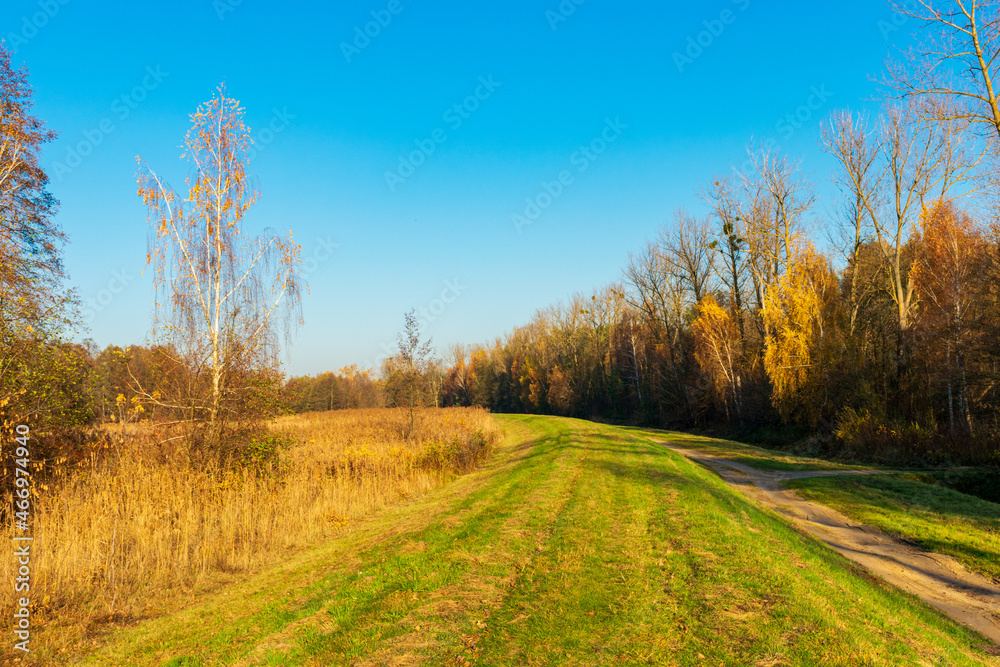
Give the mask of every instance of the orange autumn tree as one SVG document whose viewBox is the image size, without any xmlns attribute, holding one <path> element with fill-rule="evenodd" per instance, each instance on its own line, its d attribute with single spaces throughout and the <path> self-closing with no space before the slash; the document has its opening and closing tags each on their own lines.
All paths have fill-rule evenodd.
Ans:
<svg viewBox="0 0 1000 667">
<path fill-rule="evenodd" d="M 193 113 L 183 155 L 192 162 L 193 172 L 187 180 L 189 195 L 183 200 L 140 157 L 139 194 L 148 208 L 154 235 L 146 262 L 154 266 L 157 291 L 156 330 L 174 345 L 200 382 L 188 397 L 173 397 L 189 408 L 193 419 L 207 422 L 210 442 L 217 444 L 228 422 L 259 417 L 261 388 L 271 387 L 278 376 L 278 332 L 300 323 L 300 247 L 292 242 L 291 233 L 285 238 L 268 231 L 252 239 L 243 230 L 244 217 L 259 195 L 246 169 L 253 140 L 243 120 L 244 110 L 220 85 L 216 96 Z"/>
<path fill-rule="evenodd" d="M 975 395 L 970 390 L 972 365 L 980 354 L 991 286 L 990 273 L 990 246 L 985 233 L 968 214 L 957 210 L 951 203 L 942 202 L 924 211 L 922 221 L 922 242 L 911 276 L 921 301 L 921 311 L 918 329 L 926 346 L 931 368 L 944 369 L 943 380 L 947 394 L 949 429 L 951 433 L 971 433 L 973 426 L 971 404 Z"/>
<path fill-rule="evenodd" d="M 61 340 L 74 323 L 74 296 L 64 287 L 63 250 L 66 238 L 55 217 L 59 204 L 49 191 L 49 177 L 42 164 L 44 145 L 57 136 L 33 112 L 34 99 L 27 68 L 12 64 L 10 51 L 0 41 L 0 432 L 31 419 L 32 427 L 69 425 L 85 417 L 78 385 L 83 363 L 75 348 Z"/>
<path fill-rule="evenodd" d="M 13 66 L 10 53 L 0 42 L 0 337 L 33 337 L 42 329 L 59 329 L 52 326 L 60 316 L 61 306 L 57 295 L 63 275 L 62 253 L 65 236 L 54 219 L 59 204 L 48 190 L 49 178 L 41 164 L 43 145 L 55 139 L 56 134 L 48 129 L 43 121 L 32 114 L 33 94 L 26 68 Z M 0 363 L 0 375 L 8 367 Z"/>
<path fill-rule="evenodd" d="M 697 308 L 698 315 L 692 326 L 695 345 L 695 356 L 700 368 L 710 378 L 717 394 L 722 398 L 727 410 L 732 406 L 738 420 L 742 422 L 742 379 L 741 372 L 742 362 L 741 355 L 742 343 L 739 328 L 726 310 L 720 306 L 712 295 L 703 298 Z"/>
<path fill-rule="evenodd" d="M 767 292 L 762 313 L 769 333 L 765 342 L 764 366 L 773 387 L 772 402 L 786 420 L 800 416 L 815 426 L 828 410 L 825 388 L 829 386 L 829 374 L 839 347 L 836 320 L 838 280 L 826 257 L 808 246 L 793 254 L 787 270 Z"/>
</svg>

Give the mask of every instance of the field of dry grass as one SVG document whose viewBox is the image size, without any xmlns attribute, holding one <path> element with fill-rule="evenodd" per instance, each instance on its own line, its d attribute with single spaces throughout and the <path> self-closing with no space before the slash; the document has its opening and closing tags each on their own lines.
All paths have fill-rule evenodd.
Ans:
<svg viewBox="0 0 1000 667">
<path fill-rule="evenodd" d="M 315 413 L 280 418 L 270 426 L 272 437 L 246 452 L 241 466 L 207 463 L 185 448 L 183 438 L 161 444 L 170 435 L 152 428 L 113 429 L 114 446 L 94 451 L 80 466 L 52 473 L 34 485 L 32 558 L 33 644 L 43 651 L 75 651 L 94 642 L 102 631 L 168 610 L 180 593 L 191 595 L 224 577 L 248 572 L 280 559 L 285 553 L 343 532 L 357 518 L 439 486 L 455 475 L 475 468 L 499 441 L 500 431 L 492 417 L 482 409 L 447 409 L 418 411 L 413 437 L 407 438 L 409 414 L 386 409 Z M 7 586 L 0 597 L 1 613 L 8 618 L 13 611 L 14 591 Z M 16 558 L 0 559 L 3 580 L 14 581 Z M 7 544 L 14 535 L 13 526 L 7 525 Z M 9 508 L 13 498 L 2 499 Z"/>
</svg>

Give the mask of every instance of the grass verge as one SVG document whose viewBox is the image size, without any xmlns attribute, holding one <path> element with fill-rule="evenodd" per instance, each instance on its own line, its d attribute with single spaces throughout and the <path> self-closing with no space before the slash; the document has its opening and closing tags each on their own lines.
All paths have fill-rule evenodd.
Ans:
<svg viewBox="0 0 1000 667">
<path fill-rule="evenodd" d="M 851 465 L 814 458 L 798 456 L 728 440 L 724 440 L 703 436 L 645 428 L 626 428 L 626 430 L 657 440 L 668 442 L 684 448 L 701 452 L 740 463 L 757 469 L 779 471 L 853 470 L 868 469 L 864 466 Z"/>
</svg>

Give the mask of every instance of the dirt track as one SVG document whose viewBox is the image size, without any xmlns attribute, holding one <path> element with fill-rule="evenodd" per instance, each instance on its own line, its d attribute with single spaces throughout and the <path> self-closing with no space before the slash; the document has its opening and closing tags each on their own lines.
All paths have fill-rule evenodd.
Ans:
<svg viewBox="0 0 1000 667">
<path fill-rule="evenodd" d="M 667 448 L 716 470 L 722 478 L 765 506 L 790 519 L 796 526 L 823 541 L 839 553 L 863 566 L 869 571 L 901 589 L 915 595 L 952 618 L 976 630 L 1000 645 L 1000 586 L 988 579 L 970 571 L 952 557 L 922 551 L 893 538 L 872 527 L 854 523 L 844 515 L 830 508 L 804 500 L 792 491 L 781 487 L 783 481 L 800 478 L 866 474 L 879 471 L 831 471 L 785 472 L 762 471 L 739 463 L 700 452 L 681 448 L 661 441 Z"/>
</svg>

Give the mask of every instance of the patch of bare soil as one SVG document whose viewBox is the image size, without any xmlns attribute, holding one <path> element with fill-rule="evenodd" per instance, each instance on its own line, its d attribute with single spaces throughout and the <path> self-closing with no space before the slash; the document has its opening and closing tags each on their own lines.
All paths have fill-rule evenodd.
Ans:
<svg viewBox="0 0 1000 667">
<path fill-rule="evenodd" d="M 835 510 L 803 499 L 791 490 L 782 488 L 782 482 L 792 479 L 841 475 L 871 474 L 886 471 L 823 471 L 779 472 L 759 470 L 736 462 L 661 442 L 673 451 L 715 470 L 723 479 L 766 507 L 789 519 L 794 525 L 824 542 L 839 553 L 891 584 L 918 597 L 955 620 L 968 626 L 1000 645 L 1000 588 L 990 580 L 967 569 L 952 557 L 919 550 L 872 527 L 855 523 Z"/>
</svg>

